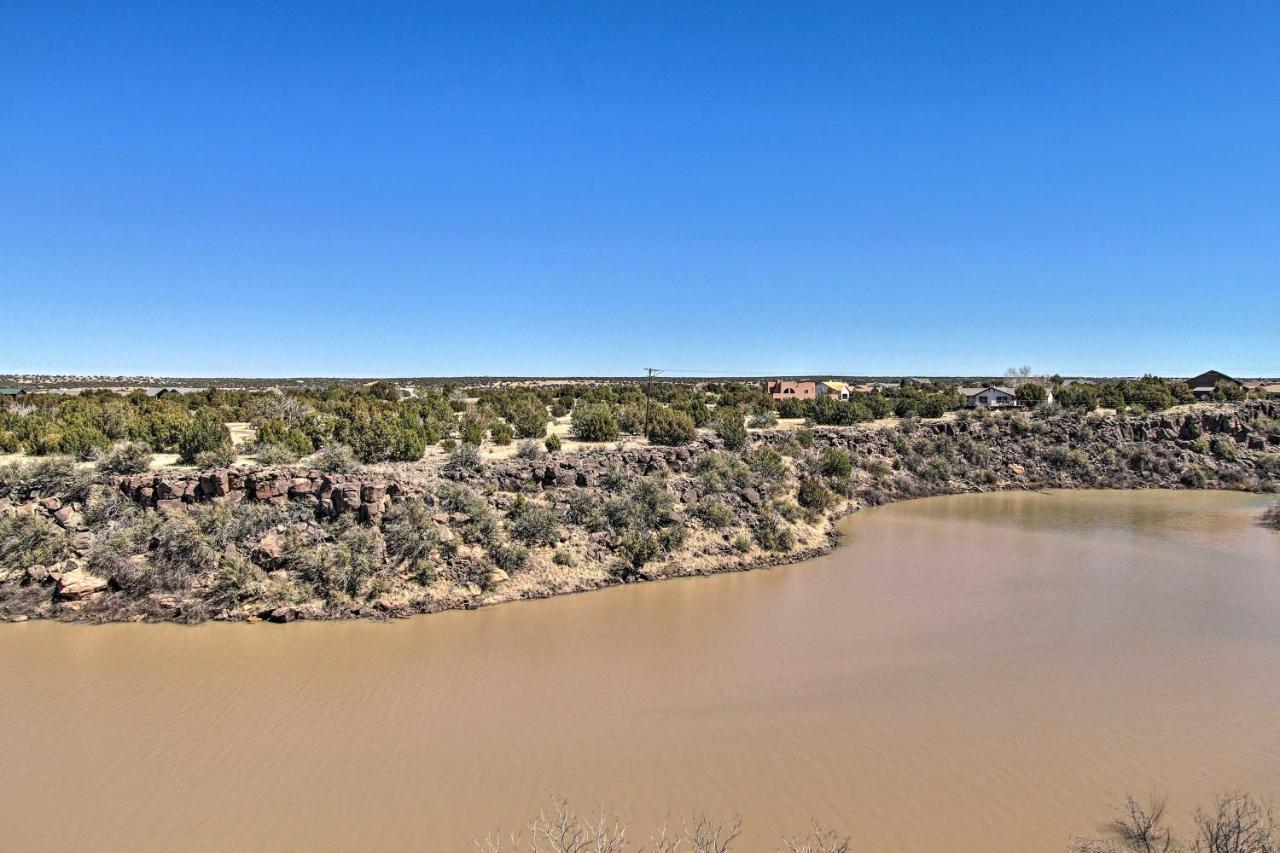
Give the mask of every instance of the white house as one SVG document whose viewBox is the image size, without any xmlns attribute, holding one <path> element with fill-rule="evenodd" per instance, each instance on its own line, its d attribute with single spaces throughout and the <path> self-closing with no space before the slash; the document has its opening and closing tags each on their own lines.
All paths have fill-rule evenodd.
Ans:
<svg viewBox="0 0 1280 853">
<path fill-rule="evenodd" d="M 851 393 L 851 388 L 847 383 L 833 380 L 823 381 L 817 383 L 817 396 L 830 396 L 842 400 L 846 400 L 850 399 Z"/>
<path fill-rule="evenodd" d="M 957 389 L 965 401 L 965 407 L 976 408 L 981 407 L 985 408 L 1016 407 L 1018 403 L 1015 390 L 1001 386 L 984 386 L 982 387 L 964 387 Z"/>
</svg>

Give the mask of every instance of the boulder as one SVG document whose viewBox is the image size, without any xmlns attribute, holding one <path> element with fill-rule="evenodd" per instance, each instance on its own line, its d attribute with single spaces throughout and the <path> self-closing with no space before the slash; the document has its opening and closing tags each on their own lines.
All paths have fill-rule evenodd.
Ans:
<svg viewBox="0 0 1280 853">
<path fill-rule="evenodd" d="M 488 575 L 487 581 L 490 587 L 495 586 L 510 579 L 507 572 L 501 569 L 493 569 Z"/>
<path fill-rule="evenodd" d="M 263 536 L 256 545 L 254 551 L 255 560 L 268 567 L 278 565 L 283 558 L 284 544 L 284 538 L 279 531 L 273 529 Z"/>
<path fill-rule="evenodd" d="M 300 614 L 296 607 L 289 606 L 282 606 L 274 609 L 269 613 L 268 618 L 271 622 L 280 623 L 288 623 L 296 620 Z"/>
<path fill-rule="evenodd" d="M 83 525 L 83 516 L 70 505 L 64 505 L 52 514 L 54 518 L 61 527 L 68 529 L 72 529 L 77 528 Z"/>
<path fill-rule="evenodd" d="M 68 600 L 81 600 L 106 590 L 109 582 L 104 578 L 90 574 L 82 568 L 77 567 L 68 571 L 64 571 L 58 581 L 56 595 L 59 599 Z"/>
</svg>

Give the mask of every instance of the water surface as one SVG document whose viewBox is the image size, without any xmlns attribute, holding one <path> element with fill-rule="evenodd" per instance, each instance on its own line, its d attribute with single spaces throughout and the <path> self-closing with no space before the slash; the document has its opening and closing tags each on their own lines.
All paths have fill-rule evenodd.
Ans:
<svg viewBox="0 0 1280 853">
<path fill-rule="evenodd" d="M 0 626 L 0 825 L 6 850 L 219 848 L 472 850 L 472 839 L 497 826 L 517 828 L 556 792 L 585 805 L 606 800 L 642 829 L 691 809 L 745 817 L 742 850 L 770 850 L 781 833 L 805 828 L 811 816 L 847 831 L 865 851 L 1057 851 L 1104 820 L 1120 794 L 1162 791 L 1176 809 L 1237 786 L 1280 799 L 1280 536 L 1254 525 L 1265 500 L 1233 493 L 1063 492 L 980 495 L 925 500 L 865 511 L 844 521 L 845 546 L 828 557 L 771 571 L 674 581 L 385 624 Z"/>
</svg>

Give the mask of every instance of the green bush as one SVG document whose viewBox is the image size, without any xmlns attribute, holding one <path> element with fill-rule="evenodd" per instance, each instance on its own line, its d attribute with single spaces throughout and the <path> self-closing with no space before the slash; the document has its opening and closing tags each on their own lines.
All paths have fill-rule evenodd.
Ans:
<svg viewBox="0 0 1280 853">
<path fill-rule="evenodd" d="M 554 433 L 547 436 L 544 443 L 546 450 L 550 453 L 555 453 L 561 451 L 562 443 L 560 437 Z"/>
<path fill-rule="evenodd" d="M 805 477 L 800 482 L 797 493 L 797 502 L 803 507 L 819 512 L 826 512 L 834 506 L 837 498 L 818 477 Z"/>
<path fill-rule="evenodd" d="M 224 423 L 215 415 L 209 412 L 201 411 L 196 414 L 179 440 L 178 449 L 181 461 L 189 464 L 196 463 L 198 455 L 208 452 L 229 451 L 233 447 L 230 432 Z"/>
<path fill-rule="evenodd" d="M 723 501 L 714 497 L 703 497 L 694 506 L 693 513 L 703 524 L 712 529 L 721 529 L 730 525 L 733 520 L 733 513 Z"/>
<path fill-rule="evenodd" d="M 194 460 L 195 465 L 203 469 L 212 468 L 228 467 L 234 463 L 236 456 L 234 449 L 229 446 L 203 451 L 197 454 Z"/>
<path fill-rule="evenodd" d="M 603 403 L 580 403 L 573 409 L 571 427 L 574 437 L 583 442 L 603 442 L 616 440 L 619 435 L 619 426 L 610 407 Z"/>
<path fill-rule="evenodd" d="M 763 550 L 774 552 L 787 552 L 793 549 L 795 544 L 794 533 L 791 528 L 785 525 L 779 516 L 772 512 L 766 510 L 759 514 L 751 526 L 752 537 L 757 545 Z"/>
<path fill-rule="evenodd" d="M 479 471 L 483 467 L 476 444 L 464 442 L 453 449 L 441 469 L 446 475 L 455 477 L 467 472 Z"/>
<path fill-rule="evenodd" d="M 256 457 L 259 463 L 266 466 L 291 465 L 298 461 L 298 454 L 289 446 L 282 444 L 268 444 L 257 448 Z"/>
<path fill-rule="evenodd" d="M 559 537 L 559 519 L 555 512 L 547 507 L 527 502 L 521 497 L 511 511 L 508 520 L 508 529 L 512 537 L 521 543 L 532 546 L 549 546 L 555 544 Z"/>
<path fill-rule="evenodd" d="M 596 532 L 604 529 L 609 526 L 609 520 L 605 514 L 603 502 L 591 492 L 583 490 L 575 490 L 570 496 L 568 502 L 567 520 L 572 524 L 583 527 L 592 532 Z"/>
<path fill-rule="evenodd" d="M 482 444 L 488 425 L 487 420 L 475 413 L 468 413 L 460 420 L 459 432 L 462 443 L 467 445 L 478 446 Z"/>
<path fill-rule="evenodd" d="M 508 445 L 513 441 L 515 434 L 514 428 L 509 424 L 503 421 L 498 421 L 491 426 L 489 431 L 491 439 L 495 445 L 504 446 Z"/>
<path fill-rule="evenodd" d="M 546 453 L 542 444 L 533 439 L 525 439 L 518 443 L 516 454 L 517 458 L 529 460 L 536 460 L 545 457 Z"/>
<path fill-rule="evenodd" d="M 422 460 L 427 444 L 426 436 L 416 430 L 407 428 L 401 428 L 396 431 L 394 439 L 388 450 L 387 458 L 392 461 L 416 462 Z"/>
<path fill-rule="evenodd" d="M 315 461 L 316 467 L 328 473 L 352 473 L 360 469 L 360 464 L 349 446 L 339 443 L 331 443 L 322 447 Z"/>
<path fill-rule="evenodd" d="M 27 513 L 10 516 L 0 516 L 0 573 L 8 575 L 20 572 L 31 566 L 46 566 L 56 562 L 64 557 L 67 545 L 66 537 L 59 528 L 46 518 Z"/>
<path fill-rule="evenodd" d="M 841 478 L 850 476 L 852 472 L 852 462 L 848 453 L 836 448 L 825 448 L 819 457 L 818 466 L 819 473 L 825 476 L 833 478 Z"/>
<path fill-rule="evenodd" d="M 666 446 L 679 446 L 687 444 L 696 437 L 696 429 L 693 420 L 688 414 L 665 407 L 655 406 L 650 414 L 647 432 L 647 437 L 651 443 Z"/>
<path fill-rule="evenodd" d="M 420 500 L 408 500 L 391 506 L 382 520 L 382 535 L 386 543 L 387 558 L 393 562 L 406 564 L 419 583 L 429 583 L 435 579 L 435 572 L 431 565 L 431 558 L 440 547 L 440 536 L 427 505 Z"/>
<path fill-rule="evenodd" d="M 748 436 L 741 413 L 735 408 L 722 408 L 717 410 L 713 423 L 716 434 L 724 443 L 725 448 L 731 450 L 738 450 L 745 446 Z"/>
<path fill-rule="evenodd" d="M 105 456 L 100 460 L 97 467 L 102 473 L 128 475 L 141 473 L 148 470 L 154 457 L 150 446 L 144 442 L 138 441 L 131 441 L 116 446 Z"/>
</svg>

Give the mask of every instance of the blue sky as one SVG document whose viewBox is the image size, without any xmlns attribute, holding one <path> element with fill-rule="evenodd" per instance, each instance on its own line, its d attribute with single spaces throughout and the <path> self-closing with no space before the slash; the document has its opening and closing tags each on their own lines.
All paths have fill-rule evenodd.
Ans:
<svg viewBox="0 0 1280 853">
<path fill-rule="evenodd" d="M 1024 364 L 1049 373 L 1280 373 L 1280 5 L 1273 2 L 675 3 L 42 3 L 9 0 L 0 6 L 0 371 L 219 375 L 637 374 L 647 366 L 716 373 L 973 374 Z"/>
</svg>

